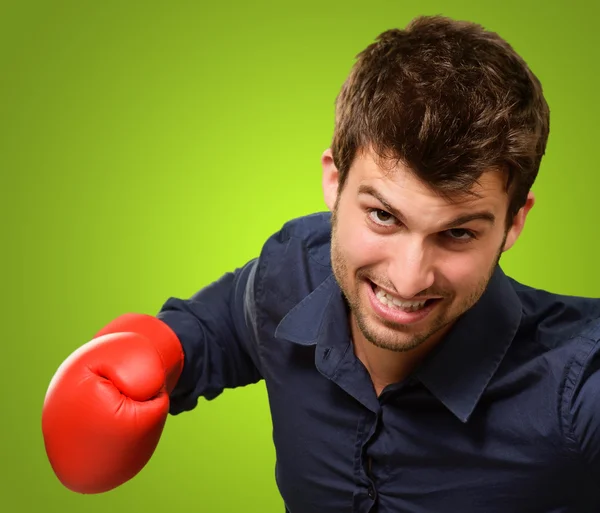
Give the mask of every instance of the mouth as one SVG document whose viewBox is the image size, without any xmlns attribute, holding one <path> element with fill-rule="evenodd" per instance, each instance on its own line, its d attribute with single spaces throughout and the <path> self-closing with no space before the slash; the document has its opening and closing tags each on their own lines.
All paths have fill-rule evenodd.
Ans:
<svg viewBox="0 0 600 513">
<path fill-rule="evenodd" d="M 427 297 L 415 299 L 409 301 L 399 299 L 369 280 L 369 298 L 374 311 L 380 317 L 390 322 L 401 324 L 410 324 L 418 322 L 426 318 L 439 303 L 444 298 L 436 297 Z"/>
</svg>

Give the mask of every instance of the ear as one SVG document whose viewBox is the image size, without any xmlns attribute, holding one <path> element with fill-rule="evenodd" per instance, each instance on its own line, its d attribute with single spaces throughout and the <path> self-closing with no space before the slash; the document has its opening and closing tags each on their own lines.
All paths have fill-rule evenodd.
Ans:
<svg viewBox="0 0 600 513">
<path fill-rule="evenodd" d="M 518 211 L 513 220 L 513 223 L 508 232 L 503 250 L 503 252 L 511 248 L 515 243 L 519 237 L 524 227 L 527 216 L 529 212 L 535 203 L 535 198 L 534 193 L 530 191 L 528 194 L 527 199 L 524 206 Z"/>
<path fill-rule="evenodd" d="M 332 153 L 329 147 L 322 155 L 321 159 L 322 169 L 322 185 L 325 202 L 329 210 L 333 212 L 338 195 L 339 173 L 334 163 Z"/>
</svg>

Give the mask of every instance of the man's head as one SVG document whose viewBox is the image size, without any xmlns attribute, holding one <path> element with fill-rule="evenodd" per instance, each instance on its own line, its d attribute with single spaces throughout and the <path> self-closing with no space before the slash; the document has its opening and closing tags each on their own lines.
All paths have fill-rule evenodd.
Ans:
<svg viewBox="0 0 600 513">
<path fill-rule="evenodd" d="M 440 335 L 482 295 L 503 251 L 512 247 L 523 229 L 525 218 L 534 201 L 530 190 L 535 180 L 546 145 L 549 129 L 549 110 L 538 81 L 520 57 L 501 38 L 474 24 L 433 17 L 414 20 L 405 30 L 387 31 L 361 53 L 337 100 L 335 132 L 331 148 L 322 155 L 325 202 L 333 212 L 332 265 L 336 277 L 350 305 L 354 321 L 364 337 L 380 347 L 405 351 Z M 385 303 L 420 300 L 429 299 L 422 310 L 416 305 L 411 313 Z M 377 298 L 385 291 L 394 299 Z"/>
</svg>

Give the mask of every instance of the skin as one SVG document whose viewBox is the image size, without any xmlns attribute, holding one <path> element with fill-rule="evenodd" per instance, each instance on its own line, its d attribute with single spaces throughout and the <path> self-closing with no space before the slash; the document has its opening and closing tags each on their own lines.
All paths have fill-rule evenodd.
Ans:
<svg viewBox="0 0 600 513">
<path fill-rule="evenodd" d="M 341 193 L 338 186 L 339 173 L 333 161 L 331 150 L 327 149 L 322 156 L 322 183 L 325 202 L 333 214 L 331 256 L 333 272 L 348 303 L 351 331 L 355 353 L 371 375 L 375 391 L 379 395 L 387 385 L 403 380 L 445 335 L 460 316 L 474 305 L 485 290 L 502 254 L 513 246 L 523 230 L 526 218 L 535 201 L 534 195 L 530 192 L 526 202 L 514 218 L 512 225 L 506 226 L 509 198 L 504 189 L 503 176 L 499 171 L 486 171 L 472 190 L 478 195 L 445 199 L 417 178 L 401 162 L 392 168 L 379 166 L 371 150 L 362 152 L 355 158 Z M 413 324 L 392 323 L 381 318 L 373 308 L 369 296 L 373 283 L 400 300 L 440 298 L 428 316 Z M 467 222 L 451 223 L 458 217 L 475 213 L 485 213 L 495 219 L 473 219 Z"/>
</svg>

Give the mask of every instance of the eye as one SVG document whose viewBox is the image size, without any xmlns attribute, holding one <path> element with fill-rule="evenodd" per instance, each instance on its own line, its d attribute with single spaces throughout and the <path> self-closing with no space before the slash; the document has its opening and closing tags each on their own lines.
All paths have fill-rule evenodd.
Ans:
<svg viewBox="0 0 600 513">
<path fill-rule="evenodd" d="M 462 242 L 470 242 L 476 238 L 475 234 L 471 231 L 466 229 L 456 228 L 458 229 L 451 229 L 446 232 L 453 241 Z"/>
<path fill-rule="evenodd" d="M 370 209 L 368 214 L 371 220 L 375 223 L 382 226 L 393 226 L 396 222 L 395 217 L 391 214 L 383 210 L 379 209 Z"/>
</svg>

